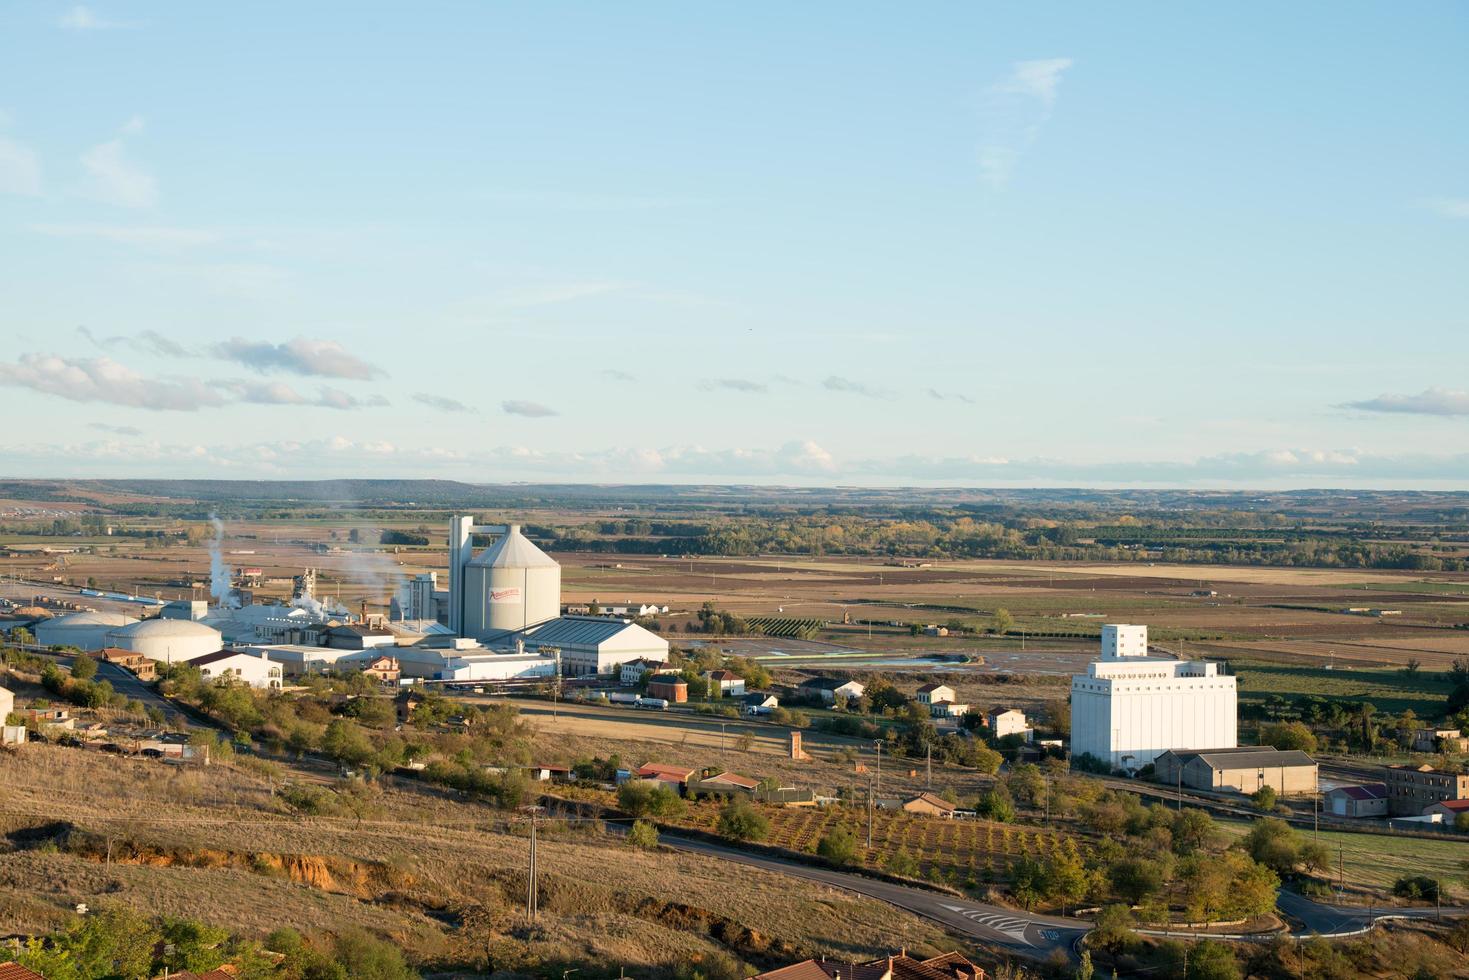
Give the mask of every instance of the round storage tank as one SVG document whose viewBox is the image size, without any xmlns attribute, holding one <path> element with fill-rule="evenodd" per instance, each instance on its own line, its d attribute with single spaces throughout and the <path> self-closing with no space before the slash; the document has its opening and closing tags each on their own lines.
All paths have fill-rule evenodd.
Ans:
<svg viewBox="0 0 1469 980">
<path fill-rule="evenodd" d="M 154 618 L 135 623 L 113 631 L 109 638 L 109 645 L 140 654 L 151 659 L 166 663 L 178 663 L 219 651 L 223 645 L 222 633 L 218 630 L 196 621 Z"/>
<path fill-rule="evenodd" d="M 560 614 L 561 574 L 560 565 L 523 536 L 519 525 L 510 525 L 507 533 L 467 565 L 464 577 L 464 633 L 468 636 L 481 636 L 502 631 L 515 631 L 556 618 Z"/>
<path fill-rule="evenodd" d="M 68 646 L 87 651 L 97 651 L 110 644 L 108 638 L 113 631 L 138 622 L 135 618 L 119 613 L 103 612 L 78 612 L 38 623 L 32 628 L 37 643 L 44 646 Z"/>
</svg>

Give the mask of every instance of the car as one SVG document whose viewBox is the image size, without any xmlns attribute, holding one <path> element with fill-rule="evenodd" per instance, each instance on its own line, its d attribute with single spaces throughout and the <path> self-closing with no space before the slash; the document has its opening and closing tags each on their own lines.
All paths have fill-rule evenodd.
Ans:
<svg viewBox="0 0 1469 980">
<path fill-rule="evenodd" d="M 162 758 L 164 755 L 163 751 L 157 748 L 150 747 L 142 749 L 140 754 L 147 758 Z"/>
<path fill-rule="evenodd" d="M 121 746 L 116 743 L 110 742 L 100 745 L 100 751 L 116 754 L 126 754 L 126 750 Z"/>
</svg>

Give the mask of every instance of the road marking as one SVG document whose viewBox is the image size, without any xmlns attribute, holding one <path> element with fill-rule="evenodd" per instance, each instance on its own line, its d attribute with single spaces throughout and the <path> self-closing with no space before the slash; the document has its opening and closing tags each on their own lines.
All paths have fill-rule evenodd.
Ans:
<svg viewBox="0 0 1469 980">
<path fill-rule="evenodd" d="M 1027 920 L 992 912 L 952 905 L 944 904 L 943 908 L 959 914 L 976 923 L 1008 937 L 1025 946 L 1035 945 L 1026 937 L 1026 929 L 1031 923 Z"/>
</svg>

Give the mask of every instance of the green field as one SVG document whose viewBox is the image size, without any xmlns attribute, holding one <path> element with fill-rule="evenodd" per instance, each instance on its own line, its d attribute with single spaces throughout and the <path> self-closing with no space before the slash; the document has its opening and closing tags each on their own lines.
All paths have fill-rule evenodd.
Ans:
<svg viewBox="0 0 1469 980">
<path fill-rule="evenodd" d="M 1330 875 L 1334 883 L 1337 879 L 1337 862 L 1341 860 L 1348 886 L 1368 887 L 1390 893 L 1393 884 L 1400 876 L 1423 875 L 1441 878 L 1456 902 L 1469 899 L 1469 890 L 1463 882 L 1469 857 L 1469 836 L 1463 842 L 1377 834 L 1333 832 L 1322 829 L 1319 840 L 1331 850 L 1333 864 Z M 1245 821 L 1218 820 L 1221 829 L 1235 839 L 1249 832 L 1251 824 Z M 1306 828 L 1302 833 L 1309 837 L 1313 832 Z"/>
<path fill-rule="evenodd" d="M 1353 586 L 1349 588 L 1373 591 L 1407 593 L 1430 593 L 1469 596 L 1469 582 L 1393 581 L 1368 583 Z"/>
<path fill-rule="evenodd" d="M 1441 673 L 1425 670 L 1411 676 L 1396 668 L 1366 668 L 1360 667 L 1331 669 L 1231 658 L 1228 662 L 1232 673 L 1237 675 L 1240 698 L 1245 703 L 1260 703 L 1275 695 L 1291 698 L 1302 696 L 1318 696 L 1346 701 L 1370 700 L 1378 711 L 1396 713 L 1411 709 L 1421 717 L 1437 717 L 1443 713 L 1444 702 L 1452 687 Z"/>
</svg>

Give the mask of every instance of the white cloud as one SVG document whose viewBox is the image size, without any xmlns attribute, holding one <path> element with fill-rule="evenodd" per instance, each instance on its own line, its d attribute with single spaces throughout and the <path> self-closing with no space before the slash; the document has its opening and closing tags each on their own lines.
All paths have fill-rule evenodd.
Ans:
<svg viewBox="0 0 1469 980">
<path fill-rule="evenodd" d="M 110 21 L 102 17 L 91 8 L 83 5 L 77 5 L 70 8 L 58 21 L 58 25 L 64 29 L 78 31 L 96 31 L 116 29 L 129 26 L 121 22 Z"/>
<path fill-rule="evenodd" d="M 1383 394 L 1371 399 L 1346 403 L 1342 407 L 1380 413 L 1413 414 L 1443 416 L 1460 416 L 1469 415 L 1469 391 L 1455 390 L 1438 387 L 1432 387 L 1420 393 L 1411 395 L 1395 394 Z"/>
<path fill-rule="evenodd" d="M 96 199 L 122 207 L 141 208 L 150 207 L 156 203 L 158 196 L 155 178 L 128 157 L 123 138 L 119 137 L 90 148 L 80 156 L 82 165 L 89 176 L 87 193 Z"/>
<path fill-rule="evenodd" d="M 886 389 L 870 385 L 840 376 L 832 375 L 823 380 L 822 385 L 825 389 L 832 391 L 855 394 L 863 397 L 877 399 L 887 399 L 893 397 L 893 392 Z"/>
<path fill-rule="evenodd" d="M 0 193 L 27 196 L 35 196 L 41 193 L 42 184 L 40 160 L 35 152 L 20 142 L 0 136 Z"/>
<path fill-rule="evenodd" d="M 476 409 L 456 399 L 445 396 L 428 393 L 420 392 L 412 395 L 413 400 L 436 410 L 448 413 L 474 413 Z"/>
<path fill-rule="evenodd" d="M 98 224 L 94 223 L 50 223 L 31 225 L 32 230 L 45 236 L 63 238 L 89 238 L 126 245 L 159 248 L 178 248 L 202 246 L 217 243 L 221 237 L 218 233 L 202 229 L 159 226 Z"/>
<path fill-rule="evenodd" d="M 367 380 L 387 373 L 349 351 L 338 341 L 300 337 L 280 344 L 236 337 L 212 347 L 214 356 L 240 364 L 262 373 L 278 371 L 306 376 L 326 377 L 351 380 Z"/>
<path fill-rule="evenodd" d="M 79 402 L 98 402 L 152 410 L 195 411 L 201 407 L 214 407 L 225 403 L 226 399 L 217 391 L 196 380 L 174 381 L 146 377 L 107 357 L 91 358 L 71 358 L 55 355 L 23 354 L 17 363 L 0 364 L 0 385 L 25 388 Z"/>
<path fill-rule="evenodd" d="M 1021 157 L 1034 144 L 1053 113 L 1063 75 L 1074 63 L 1069 57 L 1014 62 L 1009 74 L 994 83 L 985 91 L 981 111 L 982 136 L 977 156 L 982 179 L 994 189 L 1003 188 L 1009 181 Z"/>
<path fill-rule="evenodd" d="M 505 413 L 530 418 L 539 418 L 555 416 L 559 413 L 552 408 L 536 402 L 521 400 L 507 400 L 502 403 L 502 409 Z"/>
</svg>

